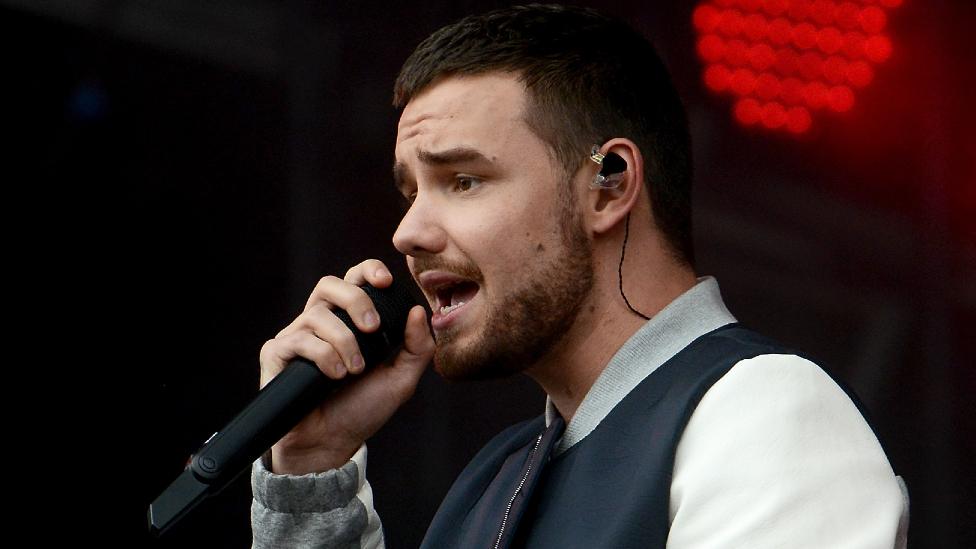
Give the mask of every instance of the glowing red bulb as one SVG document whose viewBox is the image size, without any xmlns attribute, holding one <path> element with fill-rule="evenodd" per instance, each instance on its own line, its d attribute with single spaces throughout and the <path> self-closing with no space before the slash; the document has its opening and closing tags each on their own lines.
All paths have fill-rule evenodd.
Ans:
<svg viewBox="0 0 976 549">
<path fill-rule="evenodd" d="M 859 58 L 864 56 L 865 36 L 858 32 L 849 32 L 844 34 L 843 41 L 842 50 L 845 55 L 850 58 Z"/>
<path fill-rule="evenodd" d="M 816 44 L 817 36 L 817 32 L 814 26 L 808 23 L 803 23 L 793 28 L 791 37 L 794 44 L 801 49 L 810 49 Z"/>
<path fill-rule="evenodd" d="M 736 118 L 742 123 L 746 125 L 751 125 L 756 123 L 759 121 L 762 114 L 762 109 L 758 102 L 754 99 L 749 98 L 740 100 L 736 104 L 734 110 Z"/>
<path fill-rule="evenodd" d="M 769 27 L 764 17 L 758 14 L 753 14 L 746 18 L 743 29 L 744 35 L 754 42 L 757 42 L 765 38 L 767 32 Z"/>
<path fill-rule="evenodd" d="M 787 0 L 763 0 L 763 10 L 771 16 L 778 16 L 782 14 L 787 10 L 788 6 Z"/>
<path fill-rule="evenodd" d="M 712 65 L 705 70 L 704 79 L 707 86 L 714 91 L 719 92 L 725 91 L 729 88 L 731 76 L 731 71 L 723 65 Z"/>
<path fill-rule="evenodd" d="M 726 55 L 726 45 L 717 35 L 706 35 L 699 41 L 697 49 L 699 56 L 706 61 L 711 63 L 715 63 L 721 60 Z"/>
<path fill-rule="evenodd" d="M 892 45 L 890 41 L 886 36 L 880 35 L 876 35 L 869 38 L 865 41 L 864 50 L 866 56 L 870 60 L 877 63 L 883 62 L 889 58 L 892 52 Z"/>
<path fill-rule="evenodd" d="M 787 116 L 785 108 L 780 103 L 767 103 L 762 109 L 761 121 L 764 126 L 770 129 L 776 129 L 786 124 Z"/>
<path fill-rule="evenodd" d="M 748 64 L 749 47 L 741 40 L 731 40 L 726 44 L 725 58 L 728 64 L 732 66 L 742 66 Z"/>
<path fill-rule="evenodd" d="M 846 77 L 851 84 L 857 87 L 863 87 L 868 85 L 873 80 L 874 72 L 868 64 L 862 61 L 857 61 L 848 65 Z"/>
<path fill-rule="evenodd" d="M 781 49 L 776 52 L 776 59 L 774 69 L 780 74 L 786 76 L 793 75 L 798 69 L 798 57 L 792 50 L 786 49 Z"/>
<path fill-rule="evenodd" d="M 730 37 L 737 36 L 743 32 L 744 19 L 737 10 L 726 10 L 722 15 L 718 25 L 718 30 L 724 35 Z"/>
<path fill-rule="evenodd" d="M 829 91 L 823 83 L 819 82 L 809 82 L 804 89 L 804 101 L 810 108 L 815 109 L 823 108 L 827 104 Z"/>
<path fill-rule="evenodd" d="M 827 81 L 836 84 L 843 82 L 847 79 L 848 69 L 848 64 L 844 59 L 838 56 L 832 56 L 823 63 L 823 72 Z"/>
<path fill-rule="evenodd" d="M 886 25 L 887 19 L 885 12 L 881 9 L 875 6 L 871 6 L 863 9 L 860 13 L 859 22 L 861 27 L 867 34 L 876 34 L 881 32 Z"/>
<path fill-rule="evenodd" d="M 755 89 L 756 95 L 765 100 L 771 100 L 780 95 L 782 88 L 780 81 L 774 76 L 768 73 L 763 73 L 758 76 L 756 80 L 756 85 Z"/>
<path fill-rule="evenodd" d="M 860 12 L 858 6 L 851 2 L 845 2 L 837 8 L 836 14 L 836 24 L 843 29 L 848 30 L 858 27 Z"/>
<path fill-rule="evenodd" d="M 831 89 L 828 94 L 828 104 L 831 109 L 838 112 L 844 112 L 848 111 L 853 107 L 855 99 L 853 92 L 851 89 L 845 86 L 838 86 Z"/>
<path fill-rule="evenodd" d="M 843 46 L 843 38 L 839 30 L 833 27 L 829 27 L 819 31 L 817 34 L 817 45 L 820 50 L 828 54 L 834 54 Z"/>
<path fill-rule="evenodd" d="M 791 19 L 795 21 L 801 21 L 806 19 L 809 17 L 812 7 L 812 2 L 805 0 L 791 0 L 789 4 L 788 14 Z"/>
<path fill-rule="evenodd" d="M 777 45 L 786 45 L 790 40 L 792 27 L 786 19 L 782 18 L 777 18 L 770 23 L 767 34 L 771 42 Z"/>
<path fill-rule="evenodd" d="M 788 110 L 786 114 L 786 127 L 790 132 L 798 134 L 806 132 L 812 126 L 812 118 L 808 110 L 802 107 L 795 107 Z"/>
<path fill-rule="evenodd" d="M 812 5 L 810 11 L 810 17 L 817 23 L 822 26 L 830 25 L 834 19 L 834 13 L 835 9 L 834 2 L 827 0 L 816 0 Z"/>
<path fill-rule="evenodd" d="M 693 13 L 693 22 L 696 28 L 703 33 L 711 33 L 715 31 L 721 18 L 719 11 L 709 4 L 704 4 L 697 7 Z"/>
<path fill-rule="evenodd" d="M 823 74 L 824 66 L 823 61 L 819 55 L 813 52 L 808 52 L 800 56 L 798 66 L 800 74 L 806 79 L 811 81 L 819 79 Z"/>
<path fill-rule="evenodd" d="M 752 72 L 746 69 L 738 69 L 733 71 L 730 82 L 731 89 L 737 94 L 741 96 L 749 95 L 755 88 L 756 84 L 756 77 Z"/>
<path fill-rule="evenodd" d="M 785 78 L 781 84 L 781 97 L 784 103 L 795 105 L 800 104 L 804 102 L 804 97 L 805 87 L 802 81 L 796 78 Z"/>
<path fill-rule="evenodd" d="M 770 68 L 778 60 L 775 53 L 770 46 L 761 43 L 751 48 L 750 47 L 749 56 L 750 65 L 758 71 L 764 71 Z"/>
</svg>

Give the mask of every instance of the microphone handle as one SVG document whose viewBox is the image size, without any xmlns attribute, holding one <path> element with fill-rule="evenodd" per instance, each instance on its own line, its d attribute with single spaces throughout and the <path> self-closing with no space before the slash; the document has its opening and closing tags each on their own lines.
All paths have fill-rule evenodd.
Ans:
<svg viewBox="0 0 976 549">
<path fill-rule="evenodd" d="M 248 468 L 253 462 L 296 425 L 335 390 L 355 377 L 348 376 L 342 380 L 334 380 L 324 375 L 313 362 L 297 356 L 235 417 L 222 429 L 211 436 L 191 459 L 186 469 L 148 508 L 149 531 L 158 536 L 167 530 L 206 498 L 217 494 Z M 368 286 L 363 287 L 376 306 L 381 319 L 381 328 L 373 333 L 358 332 L 345 310 L 337 310 L 333 313 L 353 330 L 367 367 L 383 362 L 402 342 L 407 314 L 414 301 L 405 288 L 394 285 L 382 290 Z"/>
</svg>

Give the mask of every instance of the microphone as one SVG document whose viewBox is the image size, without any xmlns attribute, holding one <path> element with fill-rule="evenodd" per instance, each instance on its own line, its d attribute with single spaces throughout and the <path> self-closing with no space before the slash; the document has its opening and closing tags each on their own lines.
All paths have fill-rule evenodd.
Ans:
<svg viewBox="0 0 976 549">
<path fill-rule="evenodd" d="M 221 430 L 214 433 L 191 459 L 183 473 L 150 504 L 147 515 L 150 532 L 158 538 L 206 498 L 217 494 L 248 468 L 260 456 L 338 388 L 355 380 L 355 376 L 347 376 L 341 380 L 334 380 L 323 374 L 313 362 L 297 356 L 232 420 Z M 380 319 L 380 328 L 372 333 L 361 333 L 344 310 L 337 309 L 333 311 L 354 333 L 367 368 L 385 361 L 401 345 L 409 311 L 416 301 L 404 285 L 395 283 L 384 290 L 367 285 L 361 287 L 373 302 Z"/>
</svg>

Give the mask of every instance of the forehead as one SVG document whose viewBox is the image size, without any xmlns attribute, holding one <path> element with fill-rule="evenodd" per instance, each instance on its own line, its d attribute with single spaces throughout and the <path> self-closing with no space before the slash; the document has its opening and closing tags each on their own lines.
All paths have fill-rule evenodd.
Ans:
<svg viewBox="0 0 976 549">
<path fill-rule="evenodd" d="M 523 147 L 526 141 L 535 138 L 525 121 L 524 116 L 527 96 L 524 86 L 513 73 L 490 73 L 481 75 L 449 77 L 436 81 L 411 100 L 404 109 L 398 127 L 396 154 L 398 160 L 411 161 L 418 151 L 440 151 L 461 146 L 480 150 L 487 155 L 503 154 L 509 145 L 520 142 Z"/>
</svg>

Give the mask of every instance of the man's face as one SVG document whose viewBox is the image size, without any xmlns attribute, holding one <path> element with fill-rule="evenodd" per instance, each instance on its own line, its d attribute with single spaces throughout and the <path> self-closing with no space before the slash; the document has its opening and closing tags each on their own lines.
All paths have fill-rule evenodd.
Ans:
<svg viewBox="0 0 976 549">
<path fill-rule="evenodd" d="M 395 177 L 402 193 L 413 201 L 394 236 L 394 245 L 407 256 L 408 266 L 434 309 L 431 321 L 437 345 L 435 367 L 443 376 L 456 379 L 500 376 L 532 366 L 568 332 L 592 286 L 593 270 L 590 246 L 567 175 L 551 157 L 546 144 L 533 134 L 523 119 L 526 97 L 524 87 L 511 74 L 492 74 L 444 79 L 431 85 L 407 104 L 398 126 Z"/>
</svg>

